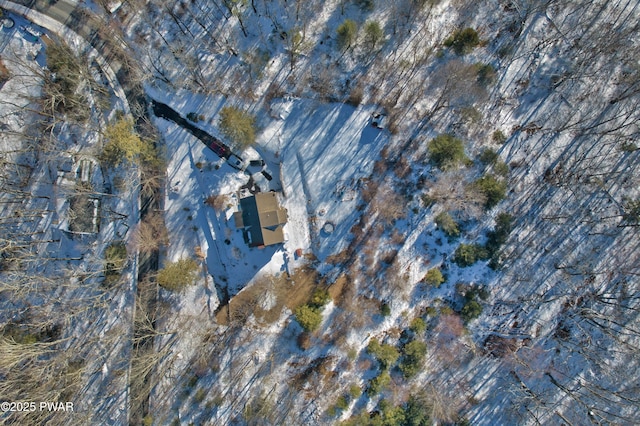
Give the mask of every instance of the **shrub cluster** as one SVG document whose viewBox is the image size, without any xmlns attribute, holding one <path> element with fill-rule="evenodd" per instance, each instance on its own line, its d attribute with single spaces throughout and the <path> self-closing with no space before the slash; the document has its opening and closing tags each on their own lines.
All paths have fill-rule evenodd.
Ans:
<svg viewBox="0 0 640 426">
<path fill-rule="evenodd" d="M 477 80 L 480 85 L 485 87 L 490 85 L 494 83 L 496 79 L 496 71 L 494 67 L 490 64 L 486 64 L 476 63 L 475 66 L 477 73 Z"/>
<path fill-rule="evenodd" d="M 157 281 L 160 286 L 171 291 L 179 291 L 183 289 L 187 286 L 191 285 L 195 282 L 197 275 L 198 265 L 195 260 L 188 258 L 183 258 L 175 262 L 170 262 L 162 269 L 158 272 Z"/>
<path fill-rule="evenodd" d="M 506 163 L 499 158 L 499 154 L 494 150 L 489 148 L 484 150 L 483 150 L 479 157 L 479 160 L 482 164 L 492 166 L 495 173 L 500 176 L 506 177 L 509 172 L 509 168 Z"/>
<path fill-rule="evenodd" d="M 337 29 L 337 43 L 340 50 L 346 49 L 352 46 L 356 39 L 358 28 L 356 22 L 350 19 L 346 19 Z"/>
<path fill-rule="evenodd" d="M 429 152 L 430 158 L 432 163 L 442 170 L 446 170 L 454 167 L 465 161 L 467 158 L 464 152 L 464 145 L 462 141 L 449 134 L 441 134 L 429 142 L 427 147 Z"/>
<path fill-rule="evenodd" d="M 108 286 L 115 283 L 121 275 L 123 266 L 125 266 L 127 258 L 127 251 L 124 242 L 117 242 L 109 244 L 105 250 L 105 260 L 104 273 L 105 277 L 104 284 Z"/>
<path fill-rule="evenodd" d="M 482 305 L 478 302 L 478 298 L 485 300 L 489 297 L 489 293 L 485 287 L 472 287 L 466 291 L 464 298 L 464 304 L 459 313 L 464 322 L 467 323 L 479 317 L 483 310 Z"/>
<path fill-rule="evenodd" d="M 412 395 L 406 403 L 402 405 L 394 406 L 383 398 L 379 403 L 375 411 L 371 413 L 364 411 L 357 415 L 342 423 L 345 426 L 365 426 L 374 425 L 397 426 L 422 426 L 431 424 L 430 415 L 431 406 L 423 398 Z"/>
<path fill-rule="evenodd" d="M 457 30 L 444 41 L 444 45 L 453 49 L 456 54 L 461 55 L 469 53 L 480 44 L 480 39 L 478 33 L 472 28 L 469 27 Z"/>
<path fill-rule="evenodd" d="M 326 288 L 317 288 L 311 296 L 310 302 L 297 308 L 295 311 L 296 320 L 306 332 L 311 332 L 317 330 L 322 321 L 322 311 L 324 307 L 331 299 L 331 298 Z"/>
<path fill-rule="evenodd" d="M 492 175 L 485 175 L 474 182 L 474 185 L 478 191 L 482 192 L 486 197 L 485 207 L 489 209 L 498 204 L 506 196 L 507 184 L 504 180 L 500 180 Z"/>
<path fill-rule="evenodd" d="M 381 369 L 386 370 L 393 366 L 398 359 L 400 355 L 398 351 L 394 346 L 386 344 L 380 344 L 376 338 L 371 339 L 367 347 L 367 352 L 376 358 L 380 365 Z"/>
<path fill-rule="evenodd" d="M 421 369 L 426 355 L 427 345 L 423 341 L 417 340 L 412 340 L 403 346 L 403 354 L 400 362 L 399 367 L 405 378 L 410 378 L 415 376 Z"/>
<path fill-rule="evenodd" d="M 229 139 L 231 143 L 241 150 L 246 148 L 255 142 L 255 119 L 252 115 L 233 106 L 221 108 L 219 122 L 221 132 Z"/>
<path fill-rule="evenodd" d="M 458 225 L 448 212 L 442 212 L 436 216 L 434 220 L 437 227 L 443 231 L 448 237 L 453 238 L 460 236 L 460 231 Z"/>
<path fill-rule="evenodd" d="M 462 243 L 455 251 L 453 260 L 457 265 L 461 267 L 465 267 L 473 265 L 476 261 L 480 260 L 484 260 L 488 259 L 488 254 L 486 248 L 479 244 L 468 244 Z"/>
<path fill-rule="evenodd" d="M 429 270 L 425 275 L 422 281 L 426 284 L 430 285 L 437 288 L 445 281 L 445 279 L 440 269 L 436 267 Z"/>
<path fill-rule="evenodd" d="M 133 164 L 142 165 L 143 163 L 155 165 L 159 160 L 156 150 L 151 141 L 140 137 L 136 132 L 134 128 L 134 123 L 132 119 L 124 118 L 119 118 L 113 123 L 107 126 L 104 133 L 104 137 L 106 141 L 101 156 L 101 160 L 110 165 L 117 166 L 125 160 Z"/>
<path fill-rule="evenodd" d="M 386 370 L 382 370 L 379 375 L 373 378 L 370 382 L 366 392 L 369 397 L 372 397 L 378 394 L 382 390 L 390 384 L 391 380 L 389 372 Z"/>
<path fill-rule="evenodd" d="M 511 231 L 513 218 L 510 214 L 502 212 L 497 215 L 495 228 L 487 233 L 487 241 L 485 245 L 488 256 L 492 259 L 492 263 L 496 259 L 501 246 L 505 243 Z"/>
</svg>

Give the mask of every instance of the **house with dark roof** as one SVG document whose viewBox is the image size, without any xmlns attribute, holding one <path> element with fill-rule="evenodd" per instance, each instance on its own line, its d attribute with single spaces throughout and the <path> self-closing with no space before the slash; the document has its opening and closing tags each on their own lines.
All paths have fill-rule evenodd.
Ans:
<svg viewBox="0 0 640 426">
<path fill-rule="evenodd" d="M 287 221 L 287 214 L 285 209 L 279 206 L 276 194 L 275 192 L 260 192 L 248 197 L 240 199 L 239 207 L 240 211 L 233 213 L 235 224 L 238 229 L 243 229 L 247 241 L 250 247 L 256 247 L 267 246 L 282 243 L 284 242 L 284 237 L 283 228 Z"/>
</svg>

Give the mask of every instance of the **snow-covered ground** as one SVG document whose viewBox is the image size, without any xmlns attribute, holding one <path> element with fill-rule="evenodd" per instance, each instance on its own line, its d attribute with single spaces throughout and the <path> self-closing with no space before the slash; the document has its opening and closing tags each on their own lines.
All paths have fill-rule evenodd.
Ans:
<svg viewBox="0 0 640 426">
<path fill-rule="evenodd" d="M 221 107 L 235 105 L 257 116 L 257 145 L 240 156 L 246 159 L 263 159 L 271 181 L 249 167 L 262 191 L 275 190 L 288 213 L 284 244 L 263 249 L 249 248 L 231 218 L 250 176 L 231 167 L 191 134 L 169 120 L 153 119 L 162 136 L 167 171 L 163 211 L 171 243 L 163 250 L 162 263 L 188 257 L 203 259 L 201 279 L 181 293 L 161 292 L 164 314 L 157 321 L 156 350 L 162 355 L 153 373 L 159 385 L 152 389 L 149 413 L 156 424 L 328 424 L 382 408 L 381 400 L 402 408 L 411 396 L 420 396 L 435 425 L 468 419 L 473 424 L 638 424 L 638 274 L 637 225 L 624 216 L 639 195 L 638 160 L 638 7 L 631 2 L 431 2 L 421 10 L 416 1 L 378 2 L 368 11 L 366 2 L 195 2 L 173 4 L 125 2 L 113 18 L 127 24 L 130 45 L 144 70 L 146 93 L 181 113 L 202 116 L 196 126 L 222 139 L 217 127 Z M 427 332 L 414 337 L 429 344 L 422 370 L 411 380 L 392 367 L 390 384 L 377 395 L 348 396 L 347 409 L 333 409 L 354 385 L 365 391 L 381 368 L 365 348 L 373 337 L 402 351 L 415 317 L 426 321 Z M 493 168 L 478 160 L 485 148 L 493 148 L 508 168 L 508 197 L 490 210 L 464 214 L 439 199 L 428 201 L 434 187 L 446 184 L 453 194 Z M 513 229 L 501 251 L 501 268 L 493 271 L 484 260 L 463 268 L 452 257 L 460 243 L 483 243 L 501 211 L 513 216 Z M 448 132 L 463 140 L 470 161 L 452 173 L 439 171 L 430 162 L 425 148 L 431 137 Z M 332 299 L 323 310 L 319 330 L 304 334 L 292 313 L 316 286 L 328 287 Z M 455 28 L 477 28 L 481 43 L 471 53 L 460 56 L 442 44 Z M 449 210 L 460 221 L 461 237 L 449 239 L 433 223 L 436 214 Z M 351 48 L 339 50 L 336 29 L 349 17 L 361 28 Z M 459 313 L 472 289 L 478 291 L 483 313 L 465 325 Z M 127 226 L 108 224 L 94 246 L 96 257 L 112 235 L 125 235 Z M 104 362 L 98 379 L 87 390 L 101 396 L 115 366 Z M 437 289 L 421 282 L 427 270 L 440 266 L 447 280 Z M 385 37 L 373 44 L 362 28 L 370 21 L 378 21 Z M 387 130 L 371 127 L 372 113 L 387 112 Z M 123 408 L 124 398 L 111 387 L 107 405 Z M 57 250 L 69 257 L 79 255 L 81 248 L 65 242 Z M 113 301 L 115 312 L 125 312 L 126 296 Z M 38 179 L 37 194 L 56 193 Z M 135 211 L 135 207 L 119 200 L 115 211 Z M 64 199 L 60 196 L 55 213 L 64 214 Z M 489 72 L 487 81 L 478 80 L 479 68 Z M 231 296 L 226 319 L 218 315 Z"/>
<path fill-rule="evenodd" d="M 102 168 L 96 156 L 100 148 L 99 130 L 110 112 L 98 110 L 86 83 L 78 90 L 86 92 L 90 112 L 87 122 L 79 123 L 68 120 L 63 113 L 42 112 L 45 79 L 49 79 L 45 43 L 19 28 L 26 25 L 37 26 L 16 15 L 5 12 L 15 23 L 14 27 L 0 30 L 0 57 L 7 74 L 0 90 L 1 117 L 0 154 L 2 161 L 0 214 L 2 218 L 0 235 L 2 304 L 0 320 L 4 353 L 14 352 L 25 364 L 26 372 L 7 370 L 4 357 L 3 378 L 6 388 L 2 392 L 9 400 L 17 397 L 46 400 L 60 398 L 75 404 L 77 414 L 63 413 L 49 420 L 60 423 L 80 421 L 90 423 L 97 418 L 118 423 L 127 419 L 127 362 L 129 354 L 136 271 L 135 256 L 126 259 L 121 278 L 111 288 L 102 285 L 105 266 L 104 253 L 107 245 L 128 239 L 128 230 L 138 222 L 137 175 L 123 177 L 133 185 L 116 188 L 113 184 L 115 174 Z M 20 342 L 20 335 L 10 335 L 12 327 L 39 337 L 31 347 Z M 75 205 L 81 208 L 91 203 L 92 208 L 83 212 L 73 211 L 73 198 L 80 200 Z M 17 418 L 8 421 L 39 422 L 33 415 L 29 420 Z M 30 361 L 29 354 L 42 352 Z"/>
<path fill-rule="evenodd" d="M 377 4 L 371 13 L 345 2 L 267 3 L 241 9 L 240 19 L 199 1 L 175 12 L 182 30 L 168 20 L 153 20 L 153 13 L 133 19 L 139 37 L 158 49 L 141 51 L 155 79 L 148 92 L 184 115 L 192 111 L 205 117 L 198 125 L 215 135 L 219 109 L 226 105 L 242 106 L 256 115 L 259 128 L 256 150 L 265 161 L 288 217 L 283 248 L 258 250 L 247 248 L 231 219 L 239 193 L 248 176 L 227 166 L 188 132 L 165 120 L 156 120 L 166 141 L 169 164 L 165 212 L 172 239 L 166 257 L 174 260 L 201 247 L 216 289 L 225 288 L 229 296 L 261 284 L 261 278 L 293 274 L 309 263 L 343 291 L 324 310 L 322 324 L 307 352 L 293 344 L 300 331 L 287 308 L 267 327 L 251 316 L 242 329 L 218 325 L 212 316 L 197 313 L 216 300 L 198 287 L 174 297 L 176 318 L 167 318 L 167 329 L 175 330 L 185 314 L 194 329 L 174 341 L 186 376 L 196 374 L 185 396 L 170 390 L 176 381 L 166 374 L 153 399 L 162 421 L 209 423 L 250 420 L 257 403 L 272 416 L 267 421 L 322 424 L 375 408 L 380 398 L 357 397 L 342 414 L 332 418 L 326 412 L 352 382 L 364 388 L 377 371 L 364 349 L 371 336 L 400 347 L 399 335 L 417 315 L 427 320 L 429 351 L 423 372 L 409 382 L 394 371 L 392 387 L 382 396 L 402 405 L 411 391 L 439 389 L 437 396 L 450 410 L 433 421 L 452 421 L 459 414 L 478 424 L 583 423 L 615 418 L 622 424 L 632 424 L 639 414 L 624 398 L 634 396 L 633 379 L 633 351 L 600 350 L 601 346 L 637 348 L 637 337 L 618 338 L 638 322 L 629 293 L 637 291 L 637 256 L 633 250 L 634 227 L 621 226 L 621 211 L 626 199 L 638 198 L 637 151 L 621 151 L 621 141 L 638 142 L 632 78 L 638 64 L 628 57 L 639 48 L 628 24 L 638 19 L 638 11 L 624 1 L 590 5 L 447 2 L 419 11 L 399 3 Z M 508 198 L 490 211 L 465 221 L 460 239 L 449 240 L 432 222 L 443 206 L 425 207 L 420 200 L 441 175 L 424 160 L 427 140 L 446 131 L 464 139 L 467 153 L 474 161 L 484 148 L 493 148 L 510 168 Z M 493 272 L 484 261 L 462 268 L 451 260 L 459 243 L 483 243 L 499 211 L 514 216 L 514 228 L 503 250 L 503 269 Z M 388 39 L 379 54 L 371 55 L 361 31 L 356 47 L 343 53 L 336 48 L 336 28 L 346 19 L 380 21 Z M 460 58 L 441 44 L 454 28 L 476 27 L 483 42 L 471 54 Z M 465 326 L 449 307 L 460 310 L 464 288 L 486 288 L 483 315 Z M 467 81 L 472 64 L 492 64 L 496 80 L 482 90 Z M 448 279 L 438 290 L 420 283 L 427 269 L 440 266 Z M 394 134 L 371 127 L 370 115 L 383 109 L 389 114 Z M 627 301 L 622 324 L 610 319 L 609 297 Z M 203 202 L 211 194 L 229 195 L 229 209 L 217 212 Z M 387 201 L 401 205 L 400 217 L 385 224 L 381 209 Z M 471 182 L 485 170 L 477 162 L 459 176 Z M 597 395 L 599 386 L 625 411 L 617 418 L 611 403 Z M 360 87 L 365 104 L 356 107 L 344 103 Z M 381 186 L 368 205 L 363 200 L 372 182 Z M 162 400 L 166 393 L 174 396 L 175 417 Z M 207 358 L 206 368 L 188 368 L 189 360 Z M 293 48 L 291 34 L 301 31 L 304 42 Z M 497 129 L 507 138 L 501 146 L 491 140 Z M 392 306 L 389 317 L 378 314 L 382 301 Z M 616 48 L 609 48 L 604 33 L 615 39 Z M 629 379 L 613 385 L 622 370 Z M 401 160 L 406 160 L 411 171 L 404 173 Z"/>
</svg>

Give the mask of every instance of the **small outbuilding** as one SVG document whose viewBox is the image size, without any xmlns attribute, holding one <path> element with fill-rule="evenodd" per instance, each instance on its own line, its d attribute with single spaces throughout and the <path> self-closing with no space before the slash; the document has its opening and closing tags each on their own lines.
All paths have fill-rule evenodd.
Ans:
<svg viewBox="0 0 640 426">
<path fill-rule="evenodd" d="M 285 209 L 279 206 L 277 196 L 275 192 L 260 192 L 251 196 L 240 199 L 239 206 L 239 211 L 233 214 L 236 227 L 243 230 L 250 247 L 255 247 L 268 246 L 285 242 L 283 228 L 287 221 L 287 214 Z"/>
</svg>

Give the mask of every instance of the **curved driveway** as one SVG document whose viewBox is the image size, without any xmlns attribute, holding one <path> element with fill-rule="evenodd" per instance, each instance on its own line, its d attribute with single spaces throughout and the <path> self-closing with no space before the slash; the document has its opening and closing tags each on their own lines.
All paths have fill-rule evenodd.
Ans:
<svg viewBox="0 0 640 426">
<path fill-rule="evenodd" d="M 21 15 L 30 21 L 61 37 L 70 47 L 75 47 L 82 51 L 86 52 L 89 60 L 95 60 L 100 67 L 110 86 L 115 95 L 120 101 L 122 109 L 126 115 L 130 115 L 130 108 L 124 91 L 117 79 L 116 74 L 110 63 L 108 63 L 100 53 L 79 34 L 69 28 L 66 24 L 68 20 L 73 19 L 72 14 L 76 7 L 76 3 L 69 0 L 60 0 L 52 6 L 47 3 L 42 1 L 34 2 L 31 4 L 42 11 L 35 10 L 16 3 L 5 0 L 0 0 L 0 7 L 16 14 Z M 91 35 L 92 31 L 90 27 L 85 23 L 80 29 L 86 36 Z"/>
</svg>

